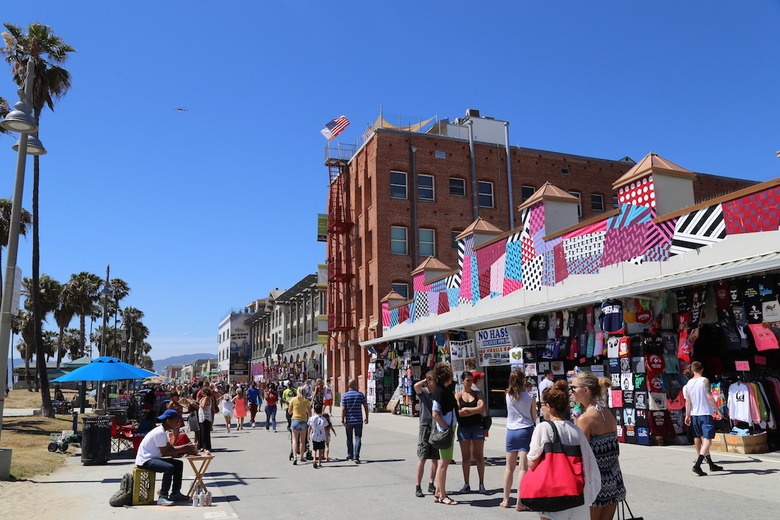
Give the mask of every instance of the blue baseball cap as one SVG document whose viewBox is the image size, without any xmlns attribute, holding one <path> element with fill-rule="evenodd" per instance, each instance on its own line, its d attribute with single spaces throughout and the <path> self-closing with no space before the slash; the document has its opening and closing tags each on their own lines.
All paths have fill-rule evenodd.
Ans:
<svg viewBox="0 0 780 520">
<path fill-rule="evenodd" d="M 176 410 L 168 409 L 160 416 L 157 419 L 161 421 L 172 418 L 178 418 L 179 416 L 178 412 Z"/>
</svg>

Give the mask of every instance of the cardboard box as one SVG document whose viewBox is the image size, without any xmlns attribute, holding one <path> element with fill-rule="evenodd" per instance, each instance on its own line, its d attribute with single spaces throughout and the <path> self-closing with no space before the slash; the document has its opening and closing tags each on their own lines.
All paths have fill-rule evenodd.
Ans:
<svg viewBox="0 0 780 520">
<path fill-rule="evenodd" d="M 729 452 L 733 453 L 748 454 L 764 453 L 768 452 L 767 434 L 765 432 L 759 434 L 743 436 L 727 434 L 725 436 L 725 441 Z"/>
<path fill-rule="evenodd" d="M 721 433 L 716 433 L 711 445 L 710 450 L 718 452 L 729 452 L 728 447 L 726 443 L 725 434 Z"/>
</svg>

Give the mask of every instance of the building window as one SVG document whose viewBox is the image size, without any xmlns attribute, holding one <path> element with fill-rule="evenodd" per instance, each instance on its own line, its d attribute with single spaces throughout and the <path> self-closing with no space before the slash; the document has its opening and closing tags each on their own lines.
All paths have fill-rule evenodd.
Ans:
<svg viewBox="0 0 780 520">
<path fill-rule="evenodd" d="M 577 208 L 577 213 L 578 217 L 582 217 L 581 196 L 582 195 L 578 192 L 574 191 L 569 191 L 568 193 L 573 196 L 577 198 L 579 202 L 578 201 Z"/>
<path fill-rule="evenodd" d="M 403 199 L 407 199 L 407 174 L 403 172 L 390 171 L 390 186 L 391 198 Z"/>
<path fill-rule="evenodd" d="M 446 157 L 446 152 L 437 150 L 435 152 L 435 158 L 440 159 L 445 159 Z"/>
<path fill-rule="evenodd" d="M 451 246 L 454 250 L 458 248 L 458 242 L 457 237 L 463 232 L 461 231 L 460 231 L 455 230 L 451 231 Z"/>
<path fill-rule="evenodd" d="M 391 226 L 391 250 L 392 254 L 403 255 L 408 255 L 407 236 L 407 228 L 400 226 Z"/>
<path fill-rule="evenodd" d="M 613 208 L 618 208 L 619 206 L 619 200 L 617 196 L 614 196 L 613 198 L 612 205 L 613 203 Z"/>
<path fill-rule="evenodd" d="M 430 175 L 424 175 L 420 174 L 422 175 L 418 175 L 418 196 L 419 200 L 430 201 L 434 201 L 434 177 Z"/>
<path fill-rule="evenodd" d="M 534 186 L 527 186 L 525 185 L 521 187 L 521 196 L 523 203 L 527 200 L 535 193 L 536 189 Z"/>
<path fill-rule="evenodd" d="M 419 229 L 419 252 L 421 257 L 436 256 L 435 247 L 435 230 L 431 229 Z"/>
<path fill-rule="evenodd" d="M 564 175 L 568 175 L 569 173 L 569 169 L 567 168 L 561 168 L 560 171 L 561 174 Z"/>
<path fill-rule="evenodd" d="M 485 181 L 478 181 L 478 196 L 479 206 L 482 207 L 490 208 L 494 207 L 493 194 L 493 183 Z"/>
<path fill-rule="evenodd" d="M 457 178 L 453 178 L 449 178 L 450 186 L 450 195 L 455 196 L 460 196 L 465 197 L 466 194 L 465 179 Z"/>
<path fill-rule="evenodd" d="M 396 292 L 401 296 L 405 298 L 409 298 L 409 285 L 406 283 L 392 283 L 391 285 L 392 291 Z"/>
<path fill-rule="evenodd" d="M 591 194 L 591 209 L 594 211 L 604 211 L 604 200 L 602 195 L 598 194 Z"/>
</svg>

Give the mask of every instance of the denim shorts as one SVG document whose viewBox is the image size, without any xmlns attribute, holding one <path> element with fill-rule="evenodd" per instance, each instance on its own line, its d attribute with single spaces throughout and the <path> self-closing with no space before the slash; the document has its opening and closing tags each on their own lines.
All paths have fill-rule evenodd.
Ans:
<svg viewBox="0 0 780 520">
<path fill-rule="evenodd" d="M 534 431 L 534 426 L 515 430 L 507 429 L 506 436 L 506 452 L 517 452 L 521 451 L 526 452 L 530 452 L 530 443 L 532 435 Z"/>
<path fill-rule="evenodd" d="M 711 416 L 701 415 L 703 416 L 692 416 L 692 424 L 694 432 L 694 436 L 709 439 L 713 439 L 715 435 L 715 427 Z"/>
<path fill-rule="evenodd" d="M 482 425 L 475 426 L 466 427 L 458 426 L 457 433 L 458 441 L 466 441 L 470 440 L 485 441 L 485 431 Z"/>
<path fill-rule="evenodd" d="M 308 428 L 308 424 L 306 421 L 298 420 L 292 420 L 291 427 L 292 430 L 297 431 L 306 431 Z"/>
</svg>

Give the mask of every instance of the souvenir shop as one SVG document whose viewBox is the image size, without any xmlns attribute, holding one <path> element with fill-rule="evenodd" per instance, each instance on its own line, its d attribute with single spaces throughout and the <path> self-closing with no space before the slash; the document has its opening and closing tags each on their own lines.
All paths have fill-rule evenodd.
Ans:
<svg viewBox="0 0 780 520">
<path fill-rule="evenodd" d="M 687 443 L 682 390 L 687 381 L 684 370 L 694 359 L 702 362 L 723 417 L 712 449 L 756 454 L 780 447 L 777 431 L 780 405 L 780 253 L 756 253 L 743 249 L 741 259 L 725 258 L 704 267 L 686 264 L 673 271 L 654 276 L 636 276 L 633 282 L 614 283 L 615 275 L 607 270 L 591 280 L 604 283 L 600 290 L 592 284 L 561 290 L 560 297 L 508 311 L 462 319 L 420 324 L 386 335 L 386 342 L 369 345 L 382 365 L 382 400 L 397 399 L 402 413 L 415 414 L 412 385 L 437 361 L 450 361 L 455 372 L 474 370 L 486 373 L 483 383 L 492 416 L 505 414 L 504 393 L 510 371 L 520 367 L 537 385 L 546 370 L 552 370 L 555 378 L 566 378 L 583 369 L 611 379 L 612 385 L 607 402 L 618 420 L 620 441 L 648 445 Z"/>
</svg>

